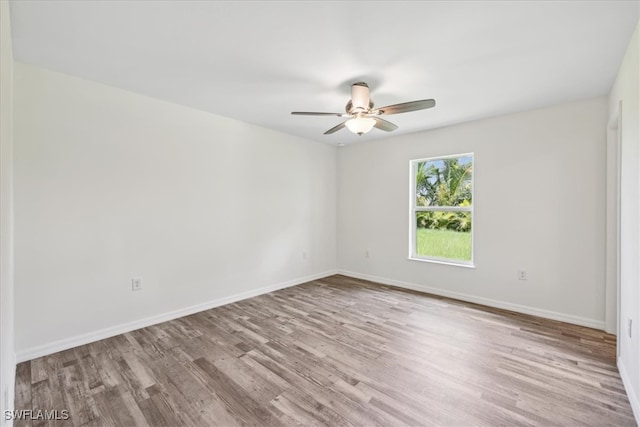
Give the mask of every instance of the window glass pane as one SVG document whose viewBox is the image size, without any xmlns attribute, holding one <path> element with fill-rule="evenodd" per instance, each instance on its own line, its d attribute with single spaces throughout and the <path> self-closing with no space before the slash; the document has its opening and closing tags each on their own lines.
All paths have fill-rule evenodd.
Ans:
<svg viewBox="0 0 640 427">
<path fill-rule="evenodd" d="M 472 244 L 471 233 L 471 212 L 456 212 L 430 211 L 428 212 L 416 212 L 416 255 L 420 256 L 442 258 L 465 261 L 471 261 Z"/>
<path fill-rule="evenodd" d="M 462 157 L 429 160 L 415 163 L 416 201 L 416 206 L 471 206 L 472 200 L 472 176 L 473 162 L 471 156 L 460 156 Z"/>
</svg>

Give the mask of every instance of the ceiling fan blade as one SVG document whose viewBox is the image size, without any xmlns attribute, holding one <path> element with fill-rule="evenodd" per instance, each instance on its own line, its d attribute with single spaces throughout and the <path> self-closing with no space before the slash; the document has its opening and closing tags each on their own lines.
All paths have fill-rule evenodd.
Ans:
<svg viewBox="0 0 640 427">
<path fill-rule="evenodd" d="M 325 132 L 324 131 L 324 135 L 332 134 L 344 128 L 346 122 L 343 122 Z"/>
<path fill-rule="evenodd" d="M 426 109 L 434 107 L 436 103 L 434 99 L 427 99 L 391 105 L 379 108 L 376 110 L 381 114 L 388 115 L 402 113 L 419 110 Z"/>
<path fill-rule="evenodd" d="M 398 128 L 398 126 L 390 122 L 385 120 L 378 117 L 372 117 L 376 122 L 373 126 L 381 130 L 389 132 L 393 131 Z"/>
<path fill-rule="evenodd" d="M 319 116 L 335 116 L 342 117 L 346 115 L 343 113 L 338 113 L 318 112 L 293 112 L 290 114 L 294 115 L 298 115 Z"/>
</svg>

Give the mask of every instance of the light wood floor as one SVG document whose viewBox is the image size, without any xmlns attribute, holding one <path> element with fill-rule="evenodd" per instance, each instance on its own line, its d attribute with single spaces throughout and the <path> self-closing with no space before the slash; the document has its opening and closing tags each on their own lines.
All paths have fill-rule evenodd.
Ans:
<svg viewBox="0 0 640 427">
<path fill-rule="evenodd" d="M 71 418 L 56 425 L 189 426 L 266 426 L 289 425 L 425 426 L 612 425 L 636 425 L 615 364 L 615 337 L 596 330 L 384 286 L 341 276 L 333 276 L 118 336 L 20 364 L 17 371 L 16 400 L 17 409 L 69 409 Z M 48 425 L 33 421 L 15 425 Z"/>
</svg>

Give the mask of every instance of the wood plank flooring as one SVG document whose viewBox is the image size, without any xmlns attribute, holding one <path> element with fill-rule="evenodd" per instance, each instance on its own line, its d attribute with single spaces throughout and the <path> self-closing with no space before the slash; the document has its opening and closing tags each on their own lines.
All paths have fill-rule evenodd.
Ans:
<svg viewBox="0 0 640 427">
<path fill-rule="evenodd" d="M 636 426 L 615 362 L 615 337 L 600 331 L 371 283 L 342 276 L 333 276 L 149 327 L 20 364 L 17 370 L 16 409 L 69 410 L 69 421 L 19 421 L 16 426 L 237 426 L 329 426 L 522 426 L 549 425 Z"/>
</svg>

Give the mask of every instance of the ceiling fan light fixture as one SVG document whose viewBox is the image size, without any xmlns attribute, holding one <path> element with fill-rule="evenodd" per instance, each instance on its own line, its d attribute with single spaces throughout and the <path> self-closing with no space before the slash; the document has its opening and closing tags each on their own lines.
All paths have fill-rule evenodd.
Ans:
<svg viewBox="0 0 640 427">
<path fill-rule="evenodd" d="M 357 117 L 349 120 L 345 122 L 345 126 L 352 132 L 358 135 L 361 135 L 370 131 L 374 127 L 376 120 L 372 118 L 368 117 Z"/>
</svg>

